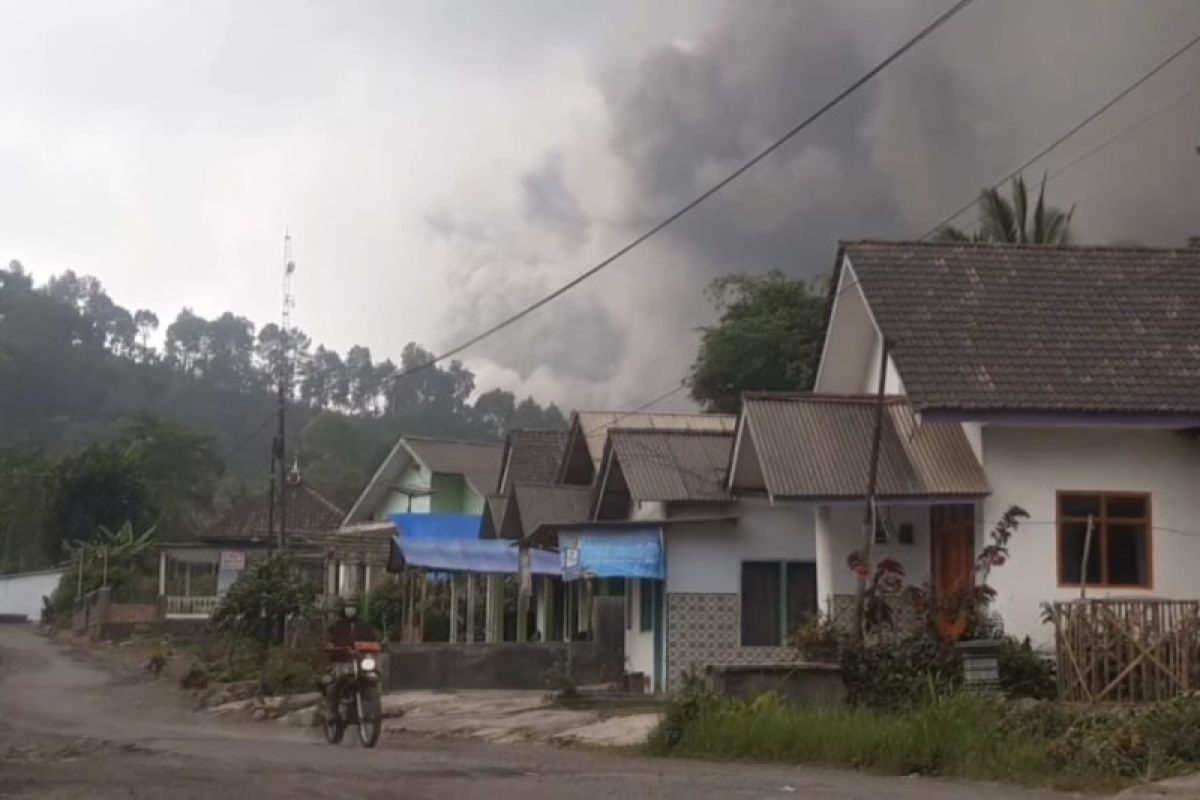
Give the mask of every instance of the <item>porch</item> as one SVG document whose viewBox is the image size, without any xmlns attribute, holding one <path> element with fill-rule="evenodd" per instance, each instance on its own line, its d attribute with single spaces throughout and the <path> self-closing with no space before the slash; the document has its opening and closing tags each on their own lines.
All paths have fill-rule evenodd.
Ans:
<svg viewBox="0 0 1200 800">
<path fill-rule="evenodd" d="M 266 557 L 268 552 L 264 544 L 256 543 L 252 546 L 224 547 L 184 544 L 164 545 L 159 552 L 159 600 L 166 619 L 207 619 L 213 614 L 227 590 L 239 579 L 250 566 Z M 323 583 L 324 567 L 319 553 L 302 553 L 299 558 L 300 567 L 319 588 Z"/>
</svg>

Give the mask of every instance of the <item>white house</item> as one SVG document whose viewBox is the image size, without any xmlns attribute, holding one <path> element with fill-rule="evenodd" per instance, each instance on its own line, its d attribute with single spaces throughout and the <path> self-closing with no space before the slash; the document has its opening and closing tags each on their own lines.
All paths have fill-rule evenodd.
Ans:
<svg viewBox="0 0 1200 800">
<path fill-rule="evenodd" d="M 1040 603 L 1079 596 L 1084 545 L 1090 516 L 1094 534 L 1086 576 L 1088 596 L 1191 598 L 1200 596 L 1195 570 L 1200 566 L 1200 331 L 1200 250 L 972 244 L 857 242 L 843 244 L 838 255 L 827 334 L 814 392 L 857 405 L 876 393 L 882 366 L 897 449 L 940 488 L 969 489 L 962 497 L 930 496 L 915 505 L 906 500 L 885 503 L 885 512 L 913 523 L 912 543 L 900 558 L 916 579 L 970 580 L 971 557 L 999 516 L 1014 504 L 1030 513 L 1012 540 L 1010 561 L 990 576 L 1007 632 L 1047 643 L 1053 634 L 1040 623 Z M 848 585 L 844 554 L 859 539 L 861 513 L 832 502 L 817 503 L 818 590 L 823 599 L 837 598 Z M 862 426 L 793 433 L 773 446 L 811 454 L 804 465 L 819 477 L 846 465 L 844 448 L 863 448 Z M 752 402 L 739 430 L 738 450 L 757 434 Z M 932 460 L 923 457 L 921 443 L 934 436 L 951 449 Z M 754 472 L 735 458 L 731 479 L 735 484 Z M 966 441 L 981 477 L 963 460 L 962 445 L 951 440 Z M 778 494 L 770 482 L 779 475 L 766 475 L 767 495 Z M 793 400 L 798 406 L 813 407 L 811 400 Z"/>
</svg>

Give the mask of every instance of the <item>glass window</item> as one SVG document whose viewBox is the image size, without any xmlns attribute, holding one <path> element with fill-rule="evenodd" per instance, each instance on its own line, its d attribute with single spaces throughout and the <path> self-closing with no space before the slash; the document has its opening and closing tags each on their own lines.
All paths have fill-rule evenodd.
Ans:
<svg viewBox="0 0 1200 800">
<path fill-rule="evenodd" d="M 786 567 L 787 616 L 787 629 L 784 633 L 789 635 L 817 612 L 816 566 L 812 562 L 787 562 Z"/>
<path fill-rule="evenodd" d="M 1059 493 L 1058 535 L 1060 584 L 1078 585 L 1090 516 L 1092 535 L 1088 558 L 1086 581 L 1089 585 L 1127 587 L 1150 587 L 1152 581 L 1150 555 L 1150 496 L 1146 494 L 1124 493 Z"/>
<path fill-rule="evenodd" d="M 742 566 L 741 585 L 741 641 L 743 646 L 771 646 L 780 644 L 781 620 L 781 566 L 779 562 L 744 562 Z"/>
</svg>

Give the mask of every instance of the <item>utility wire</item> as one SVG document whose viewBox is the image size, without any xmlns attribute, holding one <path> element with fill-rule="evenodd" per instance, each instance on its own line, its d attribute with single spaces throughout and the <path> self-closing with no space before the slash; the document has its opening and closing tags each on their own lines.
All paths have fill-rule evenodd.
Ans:
<svg viewBox="0 0 1200 800">
<path fill-rule="evenodd" d="M 675 222 L 731 183 L 778 149 L 848 97 L 973 2 L 973 0 L 960 0 L 936 18 L 874 67 L 764 149 L 696 197 L 597 264 L 521 310 L 425 362 L 396 373 L 390 379 L 398 380 L 417 372 L 430 368 L 488 338 L 551 302 L 612 264 Z"/>
<path fill-rule="evenodd" d="M 686 380 L 681 380 L 670 389 L 638 405 L 632 409 L 618 414 L 612 421 L 600 424 L 584 432 L 585 438 L 605 429 L 616 426 L 618 422 L 634 414 L 641 412 L 687 388 Z"/>
<path fill-rule="evenodd" d="M 1200 35 L 1197 35 L 1158 64 L 1148 72 L 1118 93 L 1092 113 L 1061 135 L 1046 147 L 992 184 L 989 188 L 994 189 L 1018 175 L 1028 167 L 1048 154 L 1134 91 L 1200 42 Z M 977 194 L 973 199 L 924 233 L 919 240 L 925 240 L 952 222 L 979 202 Z"/>
</svg>

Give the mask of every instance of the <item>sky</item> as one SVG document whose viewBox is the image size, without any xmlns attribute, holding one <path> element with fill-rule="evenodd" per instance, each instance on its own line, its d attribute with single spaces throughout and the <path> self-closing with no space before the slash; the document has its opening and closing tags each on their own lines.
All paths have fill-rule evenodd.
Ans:
<svg viewBox="0 0 1200 800">
<path fill-rule="evenodd" d="M 229 310 L 262 324 L 279 318 L 283 231 L 293 234 L 295 322 L 318 342 L 342 351 L 357 343 L 397 360 L 406 341 L 439 351 L 502 318 L 587 268 L 686 202 L 865 72 L 950 4 L 948 0 L 738 0 L 435 2 L 300 0 L 0 0 L 0 259 L 19 259 L 39 280 L 66 269 L 97 276 L 122 306 L 154 309 L 166 325 L 184 305 L 207 317 Z M 1013 0 L 975 3 L 779 152 L 665 232 L 566 296 L 461 356 L 483 390 L 498 386 L 572 408 L 628 408 L 680 383 L 695 355 L 699 327 L 715 320 L 703 288 L 720 274 L 774 270 L 809 279 L 831 269 L 839 238 L 914 238 L 1081 119 L 1200 31 L 1200 4 L 1187 0 Z M 1170 102 L 1177 105 L 1050 181 L 1050 203 L 1074 208 L 1074 229 L 1079 242 L 1177 246 L 1200 231 L 1200 93 L 1200 62 L 1200 45 L 1025 174 L 1034 181 Z M 686 407 L 682 394 L 663 407 Z"/>
</svg>

